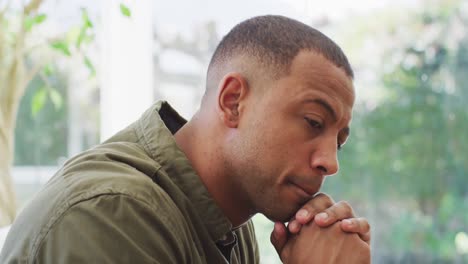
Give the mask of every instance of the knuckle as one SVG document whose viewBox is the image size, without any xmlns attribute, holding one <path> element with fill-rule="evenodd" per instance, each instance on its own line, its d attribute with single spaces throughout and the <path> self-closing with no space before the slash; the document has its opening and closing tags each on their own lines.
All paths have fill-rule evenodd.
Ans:
<svg viewBox="0 0 468 264">
<path fill-rule="evenodd" d="M 325 212 L 328 214 L 329 218 L 331 218 L 335 219 L 339 218 L 339 214 L 337 212 L 336 207 L 332 207 L 328 208 Z"/>
<path fill-rule="evenodd" d="M 297 221 L 295 220 L 294 220 L 290 222 L 289 223 L 287 227 L 289 231 L 293 232 L 297 229 L 298 225 Z"/>
<path fill-rule="evenodd" d="M 367 219 L 362 218 L 361 221 L 361 225 L 363 228 L 365 230 L 369 232 L 370 232 L 371 228 L 371 226 L 367 220 Z"/>
<path fill-rule="evenodd" d="M 341 221 L 337 221 L 337 222 L 333 224 L 329 227 L 332 232 L 336 234 L 341 234 L 343 233 L 341 229 Z"/>
<path fill-rule="evenodd" d="M 366 219 L 364 222 L 364 227 L 366 230 L 366 231 L 370 233 L 371 229 L 371 224 L 370 226 L 369 221 L 368 223 Z"/>
<path fill-rule="evenodd" d="M 344 216 L 350 217 L 354 217 L 354 213 L 352 208 L 349 202 L 345 201 L 340 201 L 338 204 L 342 211 Z"/>
<path fill-rule="evenodd" d="M 348 203 L 350 202 L 345 201 L 341 201 L 338 203 L 343 209 L 344 210 L 348 212 L 351 212 L 352 210 L 352 208 L 350 204 Z"/>
<path fill-rule="evenodd" d="M 318 208 L 319 206 L 314 203 L 313 200 L 309 201 L 308 203 L 304 204 L 302 208 L 307 210 L 310 214 L 316 214 L 319 210 L 320 212 L 320 208 Z"/>
<path fill-rule="evenodd" d="M 325 193 L 319 192 L 317 193 L 313 196 L 314 198 L 319 197 L 327 196 Z"/>
<path fill-rule="evenodd" d="M 317 193 L 317 194 L 313 196 L 313 199 L 321 200 L 323 202 L 330 205 L 334 204 L 334 202 L 332 198 L 328 195 L 324 193 Z"/>
</svg>

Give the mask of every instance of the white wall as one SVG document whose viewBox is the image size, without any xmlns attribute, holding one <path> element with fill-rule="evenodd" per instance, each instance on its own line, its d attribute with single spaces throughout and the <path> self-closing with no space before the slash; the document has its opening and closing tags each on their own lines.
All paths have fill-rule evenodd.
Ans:
<svg viewBox="0 0 468 264">
<path fill-rule="evenodd" d="M 153 101 L 153 66 L 152 37 L 153 33 L 152 24 L 152 0 L 127 1 L 107 0 L 102 2 L 102 30 L 100 42 L 101 62 L 100 68 L 101 88 L 101 141 L 106 139 L 134 121 L 150 106 Z M 126 17 L 120 13 L 120 3 L 123 3 L 131 9 L 131 17 Z"/>
</svg>

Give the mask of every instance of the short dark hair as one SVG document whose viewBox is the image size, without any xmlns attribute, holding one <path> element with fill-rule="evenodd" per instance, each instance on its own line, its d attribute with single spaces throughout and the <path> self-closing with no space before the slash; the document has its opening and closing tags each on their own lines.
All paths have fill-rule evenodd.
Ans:
<svg viewBox="0 0 468 264">
<path fill-rule="evenodd" d="M 346 56 L 338 45 L 325 35 L 319 31 L 301 22 L 283 16 L 273 15 L 267 15 L 250 18 L 236 25 L 221 41 L 217 47 L 211 59 L 208 69 L 208 74 L 214 68 L 241 54 L 255 58 L 263 66 L 272 70 L 275 76 L 281 76 L 289 72 L 290 65 L 297 54 L 302 50 L 311 50 L 323 55 L 328 60 L 345 71 L 346 75 L 352 79 L 354 78 L 354 74 Z"/>
</svg>

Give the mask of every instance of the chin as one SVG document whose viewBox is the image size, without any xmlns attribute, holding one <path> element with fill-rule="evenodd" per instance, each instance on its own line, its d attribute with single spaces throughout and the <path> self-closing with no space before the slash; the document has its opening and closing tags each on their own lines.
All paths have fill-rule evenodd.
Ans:
<svg viewBox="0 0 468 264">
<path fill-rule="evenodd" d="M 301 207 L 293 208 L 289 207 L 291 208 L 285 209 L 287 208 L 277 208 L 273 209 L 273 212 L 271 209 L 261 213 L 270 220 L 274 222 L 289 222 L 290 220 L 300 208 Z"/>
<path fill-rule="evenodd" d="M 267 195 L 268 199 L 260 199 L 260 203 L 258 203 L 256 207 L 257 209 L 256 211 L 262 214 L 266 217 L 272 221 L 277 222 L 289 222 L 295 215 L 298 210 L 302 207 L 303 203 L 302 199 L 299 198 L 295 192 L 291 192 L 291 188 L 282 188 L 279 193 L 274 195 L 268 196 Z"/>
</svg>

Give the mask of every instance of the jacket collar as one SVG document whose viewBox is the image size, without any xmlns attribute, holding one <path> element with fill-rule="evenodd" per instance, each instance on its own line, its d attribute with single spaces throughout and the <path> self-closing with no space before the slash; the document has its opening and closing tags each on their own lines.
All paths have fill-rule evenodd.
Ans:
<svg viewBox="0 0 468 264">
<path fill-rule="evenodd" d="M 160 164 L 162 169 L 169 175 L 171 179 L 181 190 L 187 197 L 195 210 L 204 223 L 207 230 L 214 241 L 218 241 L 230 233 L 233 226 L 217 205 L 201 180 L 191 165 L 190 162 L 182 150 L 177 146 L 174 135 L 187 121 L 183 118 L 165 101 L 159 101 L 146 111 L 142 116 L 135 124 L 135 130 L 139 139 L 145 150 L 154 160 Z"/>
</svg>

